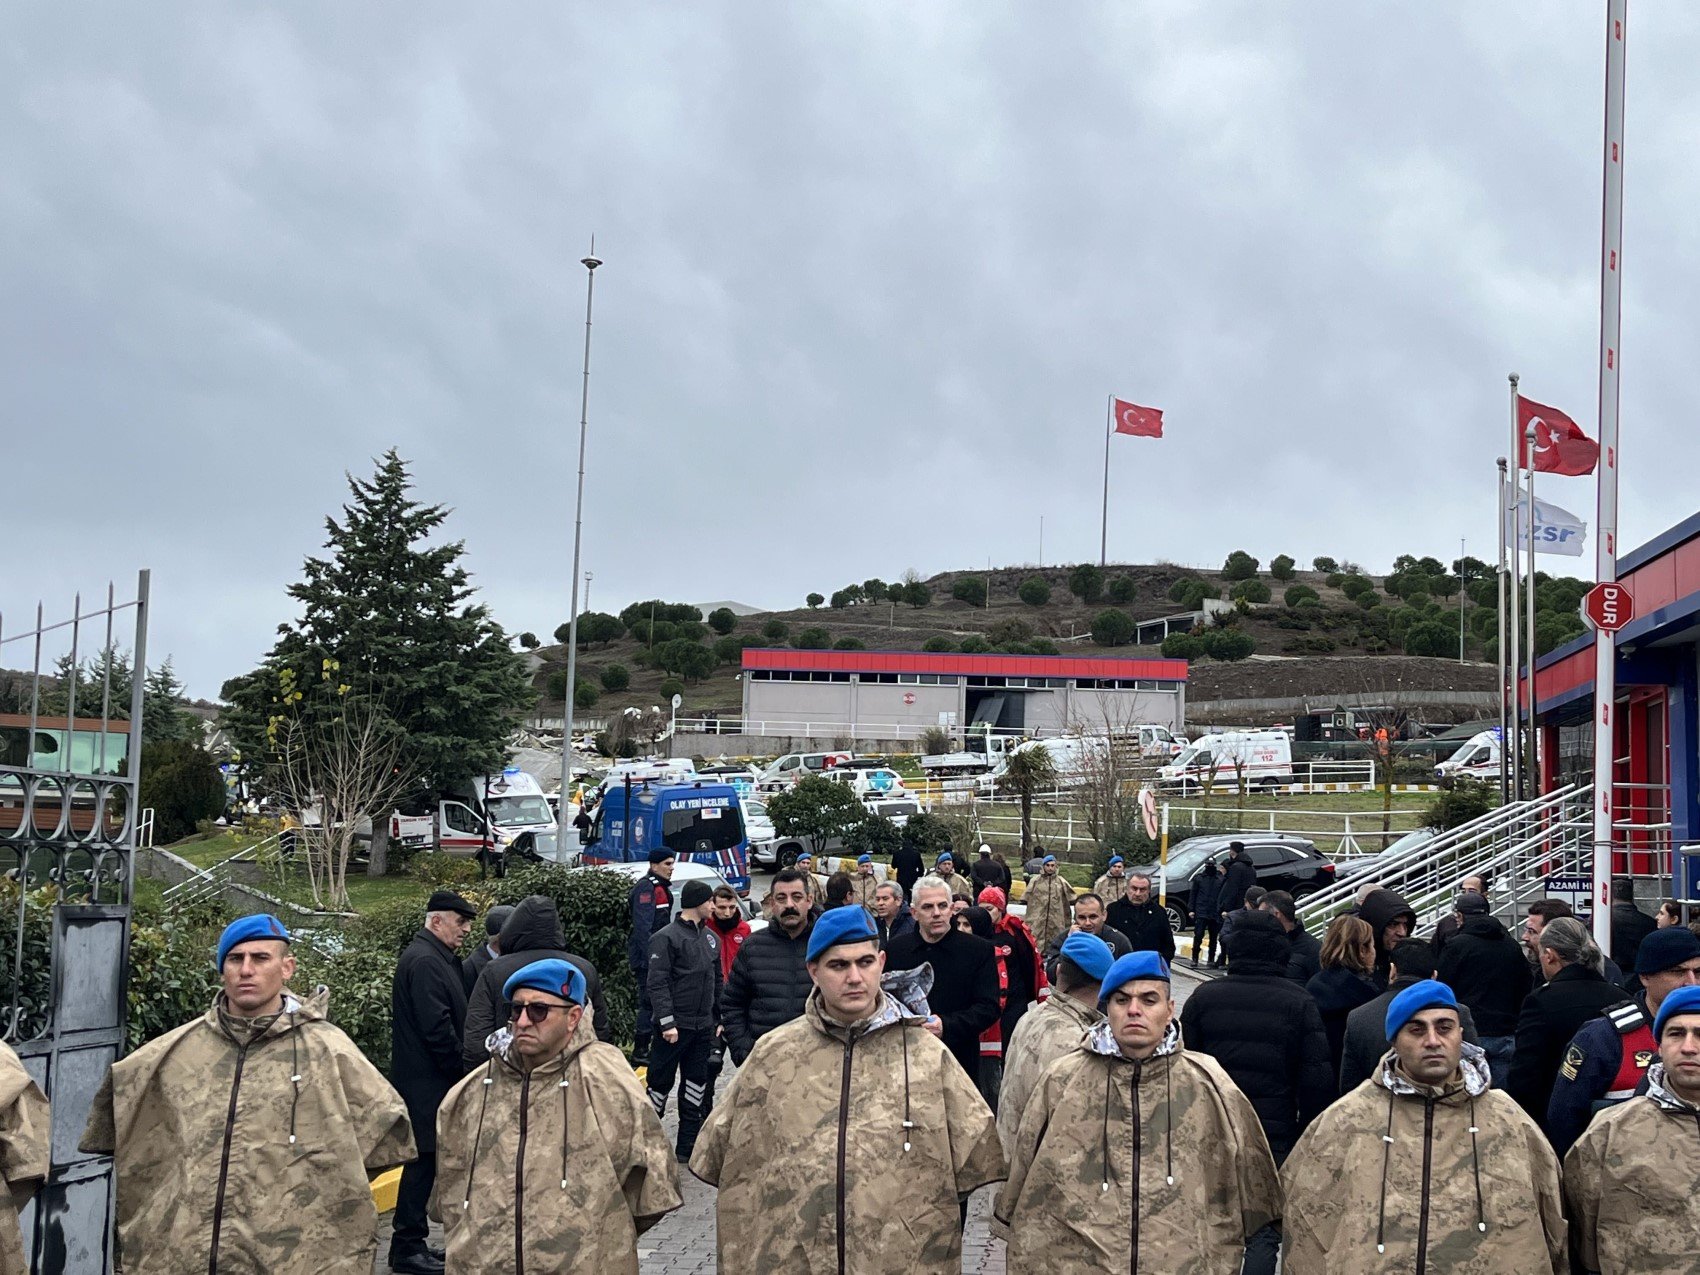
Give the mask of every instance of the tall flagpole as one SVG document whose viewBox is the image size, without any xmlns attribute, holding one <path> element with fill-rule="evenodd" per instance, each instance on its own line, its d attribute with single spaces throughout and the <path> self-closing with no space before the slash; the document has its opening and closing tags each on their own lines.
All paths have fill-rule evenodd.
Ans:
<svg viewBox="0 0 1700 1275">
<path fill-rule="evenodd" d="M 1524 534 L 1524 512 L 1521 475 L 1523 458 L 1517 420 L 1518 374 L 1510 374 L 1512 462 L 1509 497 L 1511 506 L 1510 587 L 1509 629 L 1510 633 L 1508 683 L 1511 705 L 1511 730 L 1504 742 L 1510 755 L 1513 799 L 1519 801 L 1525 798 L 1522 700 L 1520 683 L 1522 626 L 1521 619 L 1522 590 L 1521 571 L 1521 550 Z"/>
<path fill-rule="evenodd" d="M 1104 465 L 1103 509 L 1101 529 L 1101 543 L 1100 566 L 1107 566 L 1107 517 L 1110 449 L 1113 421 L 1113 404 L 1114 398 L 1113 394 L 1107 396 L 1106 415 L 1106 435 Z"/>
<path fill-rule="evenodd" d="M 1535 531 L 1537 521 L 1535 487 L 1535 432 L 1532 426 L 1524 435 L 1525 453 L 1529 462 L 1527 484 L 1529 508 L 1527 519 L 1528 551 L 1528 577 L 1525 619 L 1527 639 L 1526 644 L 1526 659 L 1528 670 L 1529 750 L 1529 788 L 1531 797 L 1540 796 L 1542 780 L 1540 733 L 1535 716 L 1535 673 L 1537 657 L 1536 629 L 1537 609 L 1537 542 Z"/>
<path fill-rule="evenodd" d="M 1621 264 L 1626 16 L 1627 0 L 1608 0 L 1607 11 L 1602 223 L 1600 362 L 1598 403 L 1600 448 L 1596 537 L 1596 575 L 1599 582 L 1617 581 L 1616 539 L 1618 515 L 1619 405 L 1621 358 Z M 1613 794 L 1616 706 L 1615 634 L 1599 629 L 1596 634 L 1593 843 L 1594 934 L 1603 949 L 1610 939 L 1609 883 L 1613 843 L 1614 802 Z"/>
<path fill-rule="evenodd" d="M 1502 806 L 1509 798 L 1510 731 L 1509 692 L 1507 681 L 1508 656 L 1507 645 L 1507 498 L 1508 490 L 1507 457 L 1497 459 L 1498 479 L 1498 535 L 1499 547 L 1498 570 L 1498 640 L 1497 647 L 1500 698 L 1499 716 L 1501 756 L 1500 773 L 1500 796 Z"/>
</svg>

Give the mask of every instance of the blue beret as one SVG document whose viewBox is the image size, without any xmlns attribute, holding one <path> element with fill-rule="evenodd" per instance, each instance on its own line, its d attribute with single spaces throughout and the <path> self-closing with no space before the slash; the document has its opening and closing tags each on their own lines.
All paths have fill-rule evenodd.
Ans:
<svg viewBox="0 0 1700 1275">
<path fill-rule="evenodd" d="M 1661 1040 L 1666 1023 L 1675 1015 L 1700 1014 L 1700 986 L 1684 986 L 1669 994 L 1661 1004 L 1654 1023 L 1655 1042 Z"/>
<path fill-rule="evenodd" d="M 807 861 L 812 863 L 812 854 L 805 851 L 797 855 L 795 862 L 800 863 Z"/>
<path fill-rule="evenodd" d="M 1420 1011 L 1437 1008 L 1450 1008 L 1456 1010 L 1458 1005 L 1455 995 L 1447 985 L 1437 980 L 1427 979 L 1416 983 L 1395 995 L 1389 1004 L 1384 1023 L 1384 1033 L 1389 1041 L 1393 1040 L 1402 1028 Z"/>
<path fill-rule="evenodd" d="M 858 857 L 857 861 L 858 865 L 866 863 L 872 864 L 873 860 L 872 854 L 864 853 Z"/>
<path fill-rule="evenodd" d="M 1108 866 L 1112 867 L 1124 864 L 1123 856 L 1118 855 L 1113 855 L 1108 862 Z"/>
<path fill-rule="evenodd" d="M 1158 952 L 1140 951 L 1124 955 L 1113 962 L 1102 978 L 1099 1001 L 1100 1011 L 1105 1008 L 1112 993 L 1128 983 L 1139 979 L 1170 981 L 1170 970 Z"/>
<path fill-rule="evenodd" d="M 954 866 L 954 856 L 952 852 L 946 851 L 938 855 L 935 861 L 935 866 L 950 860 Z"/>
<path fill-rule="evenodd" d="M 1049 864 L 1057 862 L 1054 854 L 1048 854 L 1042 857 L 1042 864 Z"/>
<path fill-rule="evenodd" d="M 221 970 L 230 951 L 241 943 L 258 940 L 271 940 L 291 943 L 292 937 L 280 921 L 270 914 L 256 914 L 240 918 L 228 925 L 221 934 L 216 951 L 216 964 Z"/>
<path fill-rule="evenodd" d="M 505 1000 L 511 1000 L 513 992 L 521 988 L 530 988 L 564 998 L 580 1006 L 585 1005 L 587 990 L 586 979 L 582 972 L 570 962 L 559 959 L 544 959 L 522 967 L 511 975 L 503 985 L 502 993 Z"/>
<path fill-rule="evenodd" d="M 1070 961 L 1090 977 L 1101 983 L 1112 967 L 1114 956 L 1108 944 L 1096 935 L 1080 932 L 1069 933 L 1061 945 L 1060 955 Z"/>
<path fill-rule="evenodd" d="M 1681 925 L 1653 931 L 1643 939 L 1637 953 L 1634 972 L 1638 976 L 1660 973 L 1680 965 L 1700 955 L 1700 938 L 1686 927 Z"/>
<path fill-rule="evenodd" d="M 871 919 L 865 909 L 859 906 L 845 906 L 826 911 L 815 923 L 806 950 L 806 961 L 814 961 L 826 950 L 836 945 L 877 939 L 877 932 Z"/>
</svg>

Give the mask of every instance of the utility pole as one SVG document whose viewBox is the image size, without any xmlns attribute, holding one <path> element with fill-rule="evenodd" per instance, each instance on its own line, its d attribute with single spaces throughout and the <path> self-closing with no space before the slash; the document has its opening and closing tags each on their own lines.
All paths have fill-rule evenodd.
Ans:
<svg viewBox="0 0 1700 1275">
<path fill-rule="evenodd" d="M 584 600 L 584 611 L 590 612 L 590 590 L 593 573 L 587 570 L 584 574 L 585 589 Z"/>
<path fill-rule="evenodd" d="M 567 790 L 570 783 L 576 689 L 577 635 L 579 614 L 578 597 L 582 536 L 582 518 L 587 430 L 594 272 L 603 262 L 594 255 L 594 237 L 592 237 L 590 255 L 580 260 L 587 271 L 587 297 L 581 397 L 581 408 L 573 548 L 567 668 L 562 749 L 562 771 L 557 836 L 557 854 L 565 854 L 569 822 L 567 807 Z"/>
<path fill-rule="evenodd" d="M 1465 596 L 1466 592 L 1465 571 L 1465 557 L 1466 539 L 1460 537 L 1460 557 L 1458 566 L 1459 592 L 1460 601 L 1459 608 L 1459 664 L 1465 663 Z"/>
</svg>

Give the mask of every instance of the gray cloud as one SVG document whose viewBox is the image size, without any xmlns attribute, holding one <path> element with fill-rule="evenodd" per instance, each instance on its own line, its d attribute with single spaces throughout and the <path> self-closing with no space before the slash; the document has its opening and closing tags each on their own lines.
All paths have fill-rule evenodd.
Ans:
<svg viewBox="0 0 1700 1275">
<path fill-rule="evenodd" d="M 1171 437 L 1114 444 L 1112 555 L 1216 563 L 1230 550 L 1347 555 L 1378 566 L 1404 550 L 1489 552 L 1492 458 L 1506 450 L 1505 372 L 1592 428 L 1595 395 L 1601 54 L 1600 7 L 1340 4 L 1040 7 L 847 3 L 468 10 L 448 5 L 21 9 L 0 45 L 0 360 L 11 532 L 0 604 L 55 601 L 150 565 L 156 580 L 155 652 L 172 652 L 200 694 L 251 665 L 286 612 L 284 589 L 342 497 L 341 476 L 393 443 L 414 462 L 420 496 L 452 505 L 476 575 L 506 625 L 545 632 L 565 617 L 586 245 L 594 229 L 600 253 L 585 556 L 598 607 L 658 593 L 782 605 L 855 578 L 1035 558 L 1041 514 L 1050 561 L 1096 554 L 1105 394 L 1164 406 Z M 1635 544 L 1694 508 L 1680 463 L 1692 436 L 1696 177 L 1688 161 L 1700 108 L 1692 77 L 1700 17 L 1651 7 L 1637 11 L 1630 46 L 1623 543 Z M 1591 516 L 1591 484 L 1558 478 L 1543 493 Z"/>
</svg>

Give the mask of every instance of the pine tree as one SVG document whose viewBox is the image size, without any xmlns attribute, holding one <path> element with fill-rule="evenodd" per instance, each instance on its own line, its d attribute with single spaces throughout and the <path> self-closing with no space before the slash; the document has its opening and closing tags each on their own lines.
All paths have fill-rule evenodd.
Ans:
<svg viewBox="0 0 1700 1275">
<path fill-rule="evenodd" d="M 297 621 L 279 626 L 279 639 L 263 667 L 225 686 L 233 708 L 225 717 L 250 757 L 265 755 L 265 733 L 283 670 L 292 670 L 297 685 L 316 685 L 333 672 L 341 687 L 379 707 L 406 737 L 402 763 L 424 789 L 440 790 L 453 782 L 500 769 L 506 758 L 506 740 L 516 718 L 535 701 L 521 658 L 511 651 L 507 637 L 483 605 L 472 602 L 475 591 L 463 563 L 464 542 L 428 543 L 445 524 L 449 510 L 414 500 L 406 464 L 393 449 L 385 453 L 370 481 L 348 477 L 351 498 L 338 518 L 326 518 L 327 556 L 306 558 L 302 579 L 287 590 L 303 611 Z M 385 870 L 383 837 L 375 837 L 369 870 L 376 876 Z"/>
</svg>

